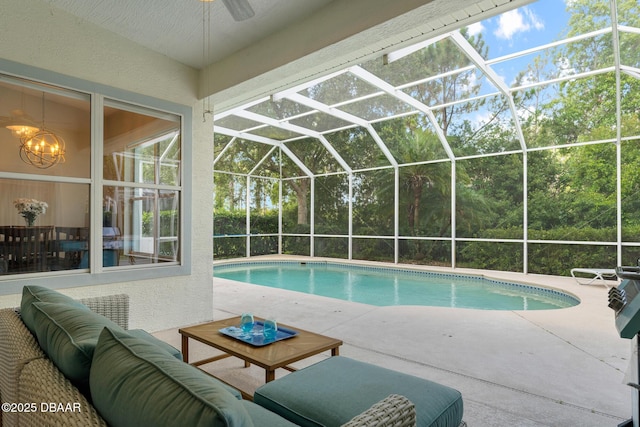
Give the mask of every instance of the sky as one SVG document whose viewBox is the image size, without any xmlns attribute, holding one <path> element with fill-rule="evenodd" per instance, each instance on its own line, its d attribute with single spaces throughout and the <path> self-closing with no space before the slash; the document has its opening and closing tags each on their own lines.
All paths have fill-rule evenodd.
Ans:
<svg viewBox="0 0 640 427">
<path fill-rule="evenodd" d="M 567 29 L 570 15 L 566 11 L 566 1 L 572 0 L 540 0 L 474 24 L 468 27 L 469 35 L 476 36 L 481 33 L 488 49 L 488 56 L 489 60 L 503 57 L 520 51 L 538 47 L 563 39 Z M 493 63 L 491 67 L 508 87 L 513 87 L 517 74 L 526 70 L 536 56 L 541 56 L 541 51 L 502 62 Z M 494 114 L 482 108 L 461 118 L 468 120 L 476 126 L 480 126 Z M 481 94 L 495 93 L 499 90 L 486 79 L 483 79 Z M 557 64 L 549 64 L 545 71 L 554 73 L 558 72 Z M 524 79 L 523 83 L 536 82 L 537 78 L 533 75 Z"/>
<path fill-rule="evenodd" d="M 528 5 L 480 22 L 471 26 L 468 30 L 474 34 L 481 31 L 485 40 L 490 45 L 489 57 L 494 58 L 502 56 L 521 50 L 549 43 L 561 37 L 561 32 L 567 25 L 569 15 L 566 11 L 565 0 L 540 0 Z"/>
<path fill-rule="evenodd" d="M 541 0 L 472 25 L 468 28 L 470 35 L 481 33 L 489 49 L 488 54 L 489 59 L 499 58 L 520 51 L 536 47 L 559 40 L 567 26 L 569 15 L 566 11 L 565 0 Z M 496 64 L 493 68 L 504 80 L 507 85 L 511 86 L 518 72 L 524 70 L 534 56 L 530 55 L 516 60 Z"/>
</svg>

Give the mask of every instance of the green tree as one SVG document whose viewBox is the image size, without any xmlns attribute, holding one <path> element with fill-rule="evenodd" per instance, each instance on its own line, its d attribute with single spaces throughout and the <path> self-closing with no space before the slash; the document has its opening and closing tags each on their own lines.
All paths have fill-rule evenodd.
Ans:
<svg viewBox="0 0 640 427">
<path fill-rule="evenodd" d="M 396 159 L 400 164 L 409 164 L 399 168 L 399 177 L 400 201 L 401 209 L 405 213 L 409 235 L 414 236 L 423 235 L 428 223 L 435 219 L 434 214 L 442 213 L 442 208 L 450 196 L 450 173 L 451 167 L 449 162 L 443 162 L 432 164 L 410 164 L 418 159 L 426 159 L 433 158 L 433 151 L 440 149 L 440 142 L 436 135 L 416 128 L 411 134 L 404 134 L 398 138 L 402 138 L 397 150 Z M 422 212 L 430 209 L 431 213 Z M 423 203 L 428 204 L 423 208 Z M 430 198 L 426 193 L 430 193 Z M 441 219 L 446 221 L 446 217 Z M 443 227 L 439 227 L 441 231 Z"/>
</svg>

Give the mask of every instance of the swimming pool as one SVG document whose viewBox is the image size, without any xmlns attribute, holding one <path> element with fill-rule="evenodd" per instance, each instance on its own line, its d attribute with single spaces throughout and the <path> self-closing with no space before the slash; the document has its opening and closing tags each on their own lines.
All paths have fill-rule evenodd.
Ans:
<svg viewBox="0 0 640 427">
<path fill-rule="evenodd" d="M 374 267 L 328 262 L 279 261 L 275 262 L 247 262 L 223 264 L 214 266 L 214 276 L 237 281 L 335 298 L 379 306 L 404 305 L 416 305 L 499 310 L 541 310 L 565 308 L 580 304 L 578 299 L 561 291 L 518 283 L 490 279 L 482 277 L 383 267 Z"/>
</svg>

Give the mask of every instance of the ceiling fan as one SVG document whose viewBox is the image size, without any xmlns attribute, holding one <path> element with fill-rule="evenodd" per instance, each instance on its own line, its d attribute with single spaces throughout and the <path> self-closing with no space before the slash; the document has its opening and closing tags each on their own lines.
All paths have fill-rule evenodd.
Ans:
<svg viewBox="0 0 640 427">
<path fill-rule="evenodd" d="M 222 0 L 222 1 L 236 22 L 237 21 L 242 21 L 252 17 L 256 14 L 247 0 Z M 210 2 L 215 0 L 199 0 L 205 2 Z"/>
</svg>

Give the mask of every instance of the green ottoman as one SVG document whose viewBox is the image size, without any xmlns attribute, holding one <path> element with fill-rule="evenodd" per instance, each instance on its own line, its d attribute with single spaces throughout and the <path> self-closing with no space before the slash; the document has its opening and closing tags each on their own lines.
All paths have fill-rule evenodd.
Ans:
<svg viewBox="0 0 640 427">
<path fill-rule="evenodd" d="M 254 395 L 254 402 L 300 426 L 340 426 L 391 394 L 403 395 L 413 402 L 415 406 L 418 426 L 458 427 L 462 421 L 463 405 L 461 394 L 457 390 L 423 379 L 345 357 L 335 356 L 266 384 L 257 389 Z"/>
</svg>

